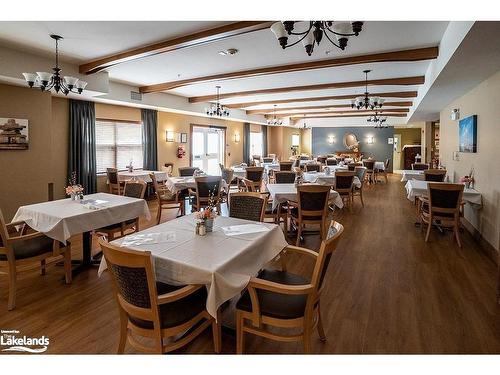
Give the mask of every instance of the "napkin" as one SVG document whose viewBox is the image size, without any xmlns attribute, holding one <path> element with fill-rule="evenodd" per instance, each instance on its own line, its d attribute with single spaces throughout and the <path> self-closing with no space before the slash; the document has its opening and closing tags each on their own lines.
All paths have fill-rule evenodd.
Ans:
<svg viewBox="0 0 500 375">
<path fill-rule="evenodd" d="M 270 230 L 269 228 L 263 225 L 259 224 L 241 224 L 243 225 L 238 225 L 223 227 L 221 228 L 226 236 L 235 236 L 239 235 L 252 233 L 265 232 Z"/>
</svg>

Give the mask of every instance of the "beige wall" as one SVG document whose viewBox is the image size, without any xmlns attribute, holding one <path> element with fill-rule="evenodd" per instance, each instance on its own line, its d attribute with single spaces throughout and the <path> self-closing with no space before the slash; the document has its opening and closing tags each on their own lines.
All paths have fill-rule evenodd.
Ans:
<svg viewBox="0 0 500 375">
<path fill-rule="evenodd" d="M 135 121 L 139 122 L 142 121 L 141 116 L 141 112 L 140 108 L 122 106 L 116 105 L 112 105 L 100 103 L 95 103 L 95 115 L 97 119 L 121 120 L 122 121 Z"/>
<path fill-rule="evenodd" d="M 66 177 L 68 137 L 67 104 L 66 99 L 52 98 L 50 94 L 27 88 L 5 85 L 0 85 L 0 117 L 28 119 L 29 123 L 29 149 L 16 151 L 10 150 L 0 150 L 0 206 L 7 221 L 11 219 L 19 206 L 48 200 L 48 183 L 54 183 L 54 194 L 57 199 L 63 197 Z"/>
<path fill-rule="evenodd" d="M 499 121 L 500 117 L 500 107 L 498 103 L 500 88 L 500 71 L 460 98 L 449 104 L 440 114 L 440 154 L 443 165 L 447 168 L 450 179 L 457 182 L 460 177 L 468 174 L 473 166 L 475 170 L 475 187 L 483 196 L 483 209 L 474 211 L 468 207 L 464 216 L 473 226 L 495 249 L 499 250 L 500 236 L 500 163 L 497 162 L 498 156 L 500 133 Z M 451 121 L 450 116 L 451 110 L 455 108 L 460 109 L 460 117 L 464 118 L 474 114 L 478 116 L 477 132 L 477 153 L 459 153 L 459 161 L 453 160 L 453 152 L 458 150 L 458 121 Z"/>
<path fill-rule="evenodd" d="M 279 127 L 268 127 L 269 143 L 268 152 L 276 154 L 280 160 L 288 160 L 292 154 L 291 150 L 292 140 L 292 134 L 300 134 L 300 141 L 299 152 L 305 152 L 302 149 L 302 137 L 300 129 L 282 126 Z"/>
<path fill-rule="evenodd" d="M 300 130 L 301 138 L 300 136 L 301 144 L 300 149 L 301 153 L 310 154 L 312 154 L 312 130 L 310 129 L 302 129 Z"/>
<path fill-rule="evenodd" d="M 158 161 L 159 167 L 164 165 L 167 161 L 174 164 L 173 172 L 176 176 L 178 167 L 189 166 L 190 162 L 190 125 L 209 125 L 222 126 L 226 127 L 226 156 L 225 165 L 229 166 L 243 161 L 243 123 L 217 119 L 185 115 L 167 112 L 158 112 Z M 188 143 L 184 144 L 186 151 L 185 157 L 181 159 L 177 158 L 177 149 L 180 143 L 174 142 L 166 142 L 166 130 L 174 132 L 176 136 L 180 133 L 188 133 Z M 240 136 L 240 142 L 235 144 L 234 135 L 237 132 Z"/>
</svg>

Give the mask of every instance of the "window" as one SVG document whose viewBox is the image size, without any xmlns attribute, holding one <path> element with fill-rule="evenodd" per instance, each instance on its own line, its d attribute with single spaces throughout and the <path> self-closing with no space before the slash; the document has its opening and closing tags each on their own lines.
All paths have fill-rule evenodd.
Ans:
<svg viewBox="0 0 500 375">
<path fill-rule="evenodd" d="M 251 132 L 250 135 L 250 153 L 249 157 L 251 158 L 252 155 L 256 155 L 263 156 L 262 154 L 263 148 L 263 140 L 262 133 Z"/>
<path fill-rule="evenodd" d="M 142 127 L 142 123 L 130 123 L 107 121 L 96 121 L 96 147 L 97 173 L 105 173 L 107 168 L 116 168 L 124 171 L 131 160 L 134 168 L 143 168 L 143 154 Z"/>
<path fill-rule="evenodd" d="M 300 136 L 297 134 L 293 134 L 292 137 L 292 146 L 299 146 L 300 144 Z"/>
</svg>

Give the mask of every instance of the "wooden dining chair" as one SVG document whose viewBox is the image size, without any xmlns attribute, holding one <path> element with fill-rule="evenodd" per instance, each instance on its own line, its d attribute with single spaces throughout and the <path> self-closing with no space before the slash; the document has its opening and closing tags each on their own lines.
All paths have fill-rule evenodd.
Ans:
<svg viewBox="0 0 500 375">
<path fill-rule="evenodd" d="M 195 171 L 199 171 L 199 168 L 197 167 L 180 167 L 178 168 L 179 176 L 182 177 L 189 177 L 194 175 Z"/>
<path fill-rule="evenodd" d="M 274 161 L 274 159 L 270 157 L 263 157 L 262 160 L 263 163 L 273 163 Z"/>
<path fill-rule="evenodd" d="M 375 160 L 369 159 L 365 159 L 367 160 L 363 160 L 363 165 L 366 169 L 365 175 L 369 183 L 375 183 L 376 181 L 376 175 L 374 165 L 375 167 Z"/>
<path fill-rule="evenodd" d="M 192 209 L 198 211 L 207 206 L 212 194 L 217 204 L 217 209 L 219 213 L 221 212 L 220 201 L 221 196 L 222 178 L 219 176 L 204 176 L 202 177 L 195 177 L 196 189 L 195 194 L 192 200 Z"/>
<path fill-rule="evenodd" d="M 316 159 L 318 163 L 322 164 L 323 165 L 327 164 L 326 163 L 327 157 L 325 156 L 318 156 Z"/>
<path fill-rule="evenodd" d="M 150 177 L 152 181 L 154 190 L 158 205 L 156 220 L 156 225 L 160 224 L 162 212 L 164 210 L 174 209 L 179 210 L 181 216 L 185 215 L 185 207 L 184 200 L 179 197 L 179 193 L 172 193 L 165 185 L 159 184 L 154 173 L 150 173 Z"/>
<path fill-rule="evenodd" d="M 287 246 L 282 252 L 282 270 L 262 270 L 257 277 L 251 278 L 246 291 L 240 298 L 236 306 L 237 354 L 244 353 L 245 335 L 251 334 L 278 341 L 285 342 L 301 341 L 303 345 L 303 351 L 307 354 L 312 352 L 312 332 L 316 327 L 321 341 L 327 341 L 323 325 L 320 302 L 323 290 L 326 286 L 325 279 L 332 256 L 337 247 L 344 229 L 342 225 L 332 220 L 321 244 L 319 252 L 295 246 Z M 308 277 L 288 272 L 286 265 L 287 257 L 291 254 L 296 254 L 303 258 L 307 258 L 314 261 L 312 276 Z M 282 333 L 284 329 L 294 330 L 288 334 Z"/>
<path fill-rule="evenodd" d="M 335 174 L 335 179 L 334 183 L 333 188 L 339 194 L 343 201 L 345 205 L 347 205 L 352 212 L 353 194 L 353 184 L 355 173 L 354 171 L 343 171 L 337 170 Z M 365 169 L 366 174 L 367 169 Z"/>
<path fill-rule="evenodd" d="M 47 266 L 63 260 L 64 262 L 65 280 L 66 284 L 70 284 L 72 280 L 71 257 L 71 245 L 68 241 L 65 245 L 48 237 L 42 233 L 34 231 L 23 221 L 13 222 L 6 224 L 1 209 L 0 212 L 0 274 L 7 275 L 9 288 L 8 297 L 8 303 L 7 307 L 9 311 L 14 309 L 16 304 L 17 284 L 17 273 L 35 269 L 39 267 L 41 275 L 45 275 Z"/>
<path fill-rule="evenodd" d="M 358 166 L 355 169 L 355 174 L 358 178 L 360 180 L 361 186 L 357 187 L 353 185 L 353 195 L 352 199 L 354 200 L 354 197 L 359 196 L 362 204 L 362 207 L 364 207 L 363 192 L 363 188 L 365 180 L 366 167 Z"/>
<path fill-rule="evenodd" d="M 308 172 L 314 171 L 316 172 L 320 172 L 321 168 L 321 164 L 319 163 L 309 163 L 305 165 L 305 171 Z"/>
<path fill-rule="evenodd" d="M 264 217 L 267 203 L 267 195 L 255 192 L 236 192 L 230 194 L 229 201 L 229 217 L 261 222 L 264 221 Z"/>
<path fill-rule="evenodd" d="M 461 208 L 464 184 L 436 183 L 432 184 L 428 184 L 427 197 L 418 197 L 422 201 L 420 210 L 421 214 L 420 220 L 423 224 L 428 226 L 425 241 L 428 242 L 431 229 L 434 223 L 438 222 L 440 227 L 448 227 L 453 228 L 454 234 L 459 247 L 461 247 L 461 243 L 459 234 L 460 222 L 460 208 Z"/>
<path fill-rule="evenodd" d="M 291 171 L 294 162 L 290 161 L 281 161 L 279 164 L 279 171 Z"/>
<path fill-rule="evenodd" d="M 298 203 L 289 202 L 288 207 L 288 216 L 293 226 L 297 227 L 297 236 L 296 245 L 298 246 L 300 242 L 304 225 L 319 225 L 320 229 L 320 238 L 323 239 L 324 235 L 325 226 L 328 214 L 328 203 L 330 196 L 330 186 L 306 184 L 297 186 Z"/>
<path fill-rule="evenodd" d="M 337 159 L 335 158 L 327 158 L 326 161 L 326 165 L 328 166 L 333 165 L 337 165 Z"/>
<path fill-rule="evenodd" d="M 263 178 L 264 168 L 262 167 L 247 167 L 245 171 L 246 173 L 245 178 L 240 178 L 240 186 L 242 191 L 255 192 L 259 192 L 261 188 Z"/>
<path fill-rule="evenodd" d="M 104 236 L 110 241 L 120 238 L 128 234 L 134 233 L 139 231 L 139 217 L 137 217 L 126 221 L 109 225 L 95 230 L 94 233 L 99 236 L 100 235 Z M 146 182 L 139 180 L 131 180 L 126 182 L 123 192 L 124 196 L 136 198 L 140 199 L 144 199 L 144 197 L 147 186 Z"/>
<path fill-rule="evenodd" d="M 205 285 L 196 285 L 176 286 L 156 281 L 151 251 L 136 251 L 123 247 L 112 245 L 100 237 L 99 243 L 104 254 L 108 269 L 112 276 L 114 294 L 118 304 L 120 320 L 120 335 L 117 353 L 123 354 L 127 342 L 134 348 L 143 352 L 160 354 L 170 352 L 185 346 L 210 326 L 212 327 L 215 352 L 219 353 L 221 345 L 220 328 L 213 317 L 206 310 L 207 291 Z M 147 338 L 154 341 L 154 345 L 148 345 L 143 341 L 138 341 L 136 337 Z"/>
<path fill-rule="evenodd" d="M 378 173 L 382 173 L 384 176 L 385 182 L 388 183 L 388 179 L 387 172 L 389 169 L 391 159 L 387 157 L 384 163 L 384 168 L 383 170 L 379 170 L 375 171 Z"/>
<path fill-rule="evenodd" d="M 118 170 L 115 168 L 107 168 L 106 170 L 108 186 L 109 193 L 112 194 L 122 195 L 123 191 L 123 187 L 125 183 L 124 181 L 119 181 L 118 174 Z"/>
<path fill-rule="evenodd" d="M 413 163 L 411 164 L 412 170 L 425 170 L 429 169 L 429 164 L 423 163 Z"/>
<path fill-rule="evenodd" d="M 427 169 L 425 170 L 424 171 L 424 179 L 425 181 L 438 182 L 443 182 L 445 178 L 447 171 L 444 169 Z"/>
<path fill-rule="evenodd" d="M 275 183 L 279 184 L 286 183 L 294 183 L 297 175 L 295 172 L 291 171 L 276 171 L 274 175 Z"/>
</svg>

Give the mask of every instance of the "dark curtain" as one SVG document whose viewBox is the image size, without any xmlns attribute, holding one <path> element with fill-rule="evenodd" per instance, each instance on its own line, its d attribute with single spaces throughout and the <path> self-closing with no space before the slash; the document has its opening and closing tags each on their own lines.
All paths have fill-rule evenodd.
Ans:
<svg viewBox="0 0 500 375">
<path fill-rule="evenodd" d="M 70 178 L 72 173 L 76 173 L 77 182 L 83 186 L 85 194 L 91 194 L 97 191 L 96 151 L 95 124 L 95 110 L 93 102 L 75 100 L 69 99 L 69 126 L 70 130 L 68 172 L 68 178 Z"/>
<path fill-rule="evenodd" d="M 250 165 L 250 159 L 251 161 L 250 154 L 250 124 L 248 123 L 244 123 L 243 140 L 243 161 L 248 165 Z"/>
<path fill-rule="evenodd" d="M 141 117 L 143 125 L 143 132 L 142 136 L 143 142 L 143 168 L 146 170 L 158 170 L 157 149 L 157 111 L 149 109 L 141 109 Z"/>
<path fill-rule="evenodd" d="M 262 153 L 263 153 L 262 157 L 264 157 L 268 156 L 268 142 L 267 131 L 267 127 L 266 125 L 262 125 L 261 127 L 262 131 L 262 136 L 263 142 Z"/>
</svg>

